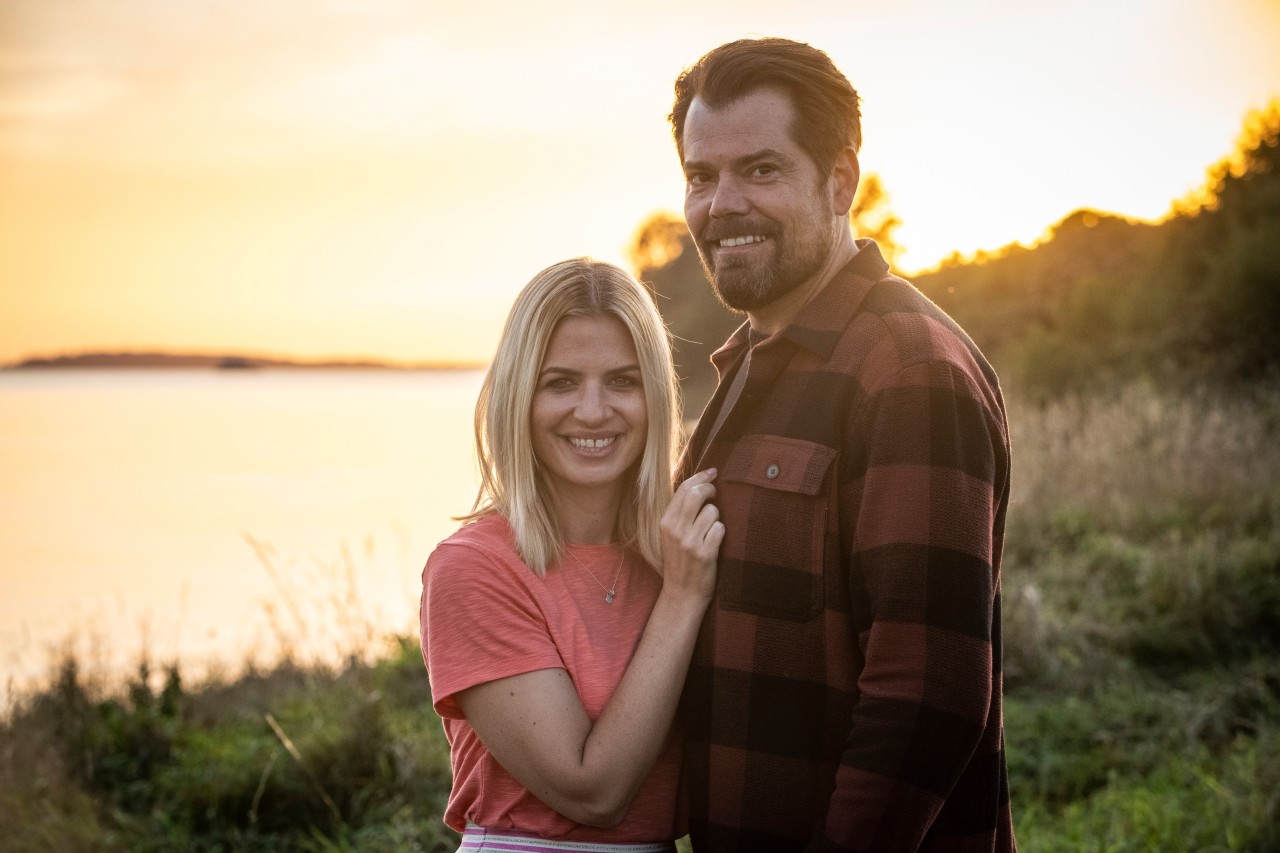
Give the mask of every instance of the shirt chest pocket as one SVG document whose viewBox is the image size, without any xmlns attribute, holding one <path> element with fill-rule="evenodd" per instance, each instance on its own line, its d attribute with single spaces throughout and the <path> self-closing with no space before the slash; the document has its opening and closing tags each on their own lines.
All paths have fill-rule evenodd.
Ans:
<svg viewBox="0 0 1280 853">
<path fill-rule="evenodd" d="M 834 448 L 802 440 L 773 436 L 752 436 L 738 442 L 717 479 L 718 500 L 726 528 L 719 569 L 717 589 L 720 607 L 804 622 L 813 617 L 824 605 L 824 552 L 829 500 L 823 486 L 837 452 Z"/>
</svg>

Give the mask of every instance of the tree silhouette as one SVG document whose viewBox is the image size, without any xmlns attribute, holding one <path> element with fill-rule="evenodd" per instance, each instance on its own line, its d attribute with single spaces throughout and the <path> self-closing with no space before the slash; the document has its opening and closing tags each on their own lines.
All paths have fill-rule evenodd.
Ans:
<svg viewBox="0 0 1280 853">
<path fill-rule="evenodd" d="M 709 357 L 743 321 L 743 316 L 731 312 L 720 303 L 704 273 L 695 247 L 683 219 L 669 213 L 661 212 L 651 215 L 638 229 L 628 253 L 637 277 L 649 287 L 673 337 L 673 361 L 680 381 L 686 417 L 693 418 L 700 414 L 716 385 L 717 377 Z"/>
<path fill-rule="evenodd" d="M 889 196 L 878 174 L 868 173 L 862 177 L 850 211 L 849 218 L 856 237 L 867 237 L 875 240 L 888 262 L 892 264 L 902 248 L 894 237 L 894 233 L 903 221 L 889 208 Z"/>
<path fill-rule="evenodd" d="M 1003 380 L 1028 392 L 1052 395 L 1067 391 L 1106 388 L 1138 376 L 1168 387 L 1234 385 L 1280 378 L 1280 102 L 1272 101 L 1266 108 L 1249 113 L 1234 151 L 1207 170 L 1204 187 L 1173 205 L 1172 213 L 1159 223 L 1138 222 L 1096 210 L 1079 210 L 1067 216 L 1033 247 L 1013 245 L 967 262 L 952 263 L 914 277 L 914 283 L 964 327 L 995 365 Z"/>
<path fill-rule="evenodd" d="M 633 270 L 641 277 L 649 271 L 663 267 L 675 261 L 682 253 L 688 240 L 686 223 L 680 218 L 665 211 L 653 214 L 641 224 L 627 252 Z"/>
</svg>

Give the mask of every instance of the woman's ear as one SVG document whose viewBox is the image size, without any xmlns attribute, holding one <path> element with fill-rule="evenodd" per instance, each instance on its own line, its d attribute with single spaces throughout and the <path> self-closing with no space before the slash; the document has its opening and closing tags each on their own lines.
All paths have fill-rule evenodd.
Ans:
<svg viewBox="0 0 1280 853">
<path fill-rule="evenodd" d="M 834 213 L 839 216 L 847 217 L 850 212 L 860 179 L 860 167 L 856 152 L 852 147 L 847 147 L 838 153 L 832 167 L 830 181 Z"/>
</svg>

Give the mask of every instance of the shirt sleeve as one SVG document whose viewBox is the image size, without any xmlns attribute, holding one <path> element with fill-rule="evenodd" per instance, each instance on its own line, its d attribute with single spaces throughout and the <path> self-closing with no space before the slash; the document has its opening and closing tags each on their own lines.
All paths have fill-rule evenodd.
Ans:
<svg viewBox="0 0 1280 853">
<path fill-rule="evenodd" d="M 825 824 L 816 830 L 812 850 L 916 850 L 978 748 L 990 715 L 994 679 L 993 614 L 996 610 L 999 512 L 1008 469 L 1006 429 L 999 399 L 956 364 L 932 361 L 903 367 L 877 388 L 848 425 L 845 446 L 852 456 L 842 478 L 842 522 L 852 528 L 851 597 L 864 664 L 858 683 L 859 692 Z"/>
<path fill-rule="evenodd" d="M 515 566 L 480 548 L 444 543 L 431 554 L 424 570 L 420 629 L 435 711 L 443 718 L 463 718 L 455 698 L 458 692 L 489 681 L 536 670 L 565 667 L 548 629 L 547 619 L 533 586 L 539 579 L 523 565 Z"/>
</svg>

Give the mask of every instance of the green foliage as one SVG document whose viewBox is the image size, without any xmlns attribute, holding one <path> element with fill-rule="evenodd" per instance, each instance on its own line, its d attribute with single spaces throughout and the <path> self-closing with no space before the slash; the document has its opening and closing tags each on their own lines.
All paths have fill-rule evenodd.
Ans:
<svg viewBox="0 0 1280 853">
<path fill-rule="evenodd" d="M 1067 395 L 1048 402 L 1016 396 L 1009 401 L 1014 443 L 1014 490 L 1004 560 L 1007 755 L 1020 849 L 1033 851 L 1100 850 L 1269 850 L 1280 844 L 1276 831 L 1280 766 L 1280 546 L 1280 445 L 1273 440 L 1280 417 L 1280 387 L 1262 384 L 1245 391 L 1171 393 L 1140 383 L 1093 395 Z"/>
<path fill-rule="evenodd" d="M 1280 847 L 1280 798 L 1280 733 L 1273 729 L 1261 738 L 1240 738 L 1218 753 L 1202 747 L 1174 755 L 1146 775 L 1133 778 L 1112 777 L 1107 786 L 1058 810 L 1035 800 L 1025 803 L 1018 826 L 1020 849 L 1037 853 L 1075 853 L 1082 850 L 1125 851 L 1177 850 L 1182 851 L 1247 851 L 1274 850 Z"/>
<path fill-rule="evenodd" d="M 170 761 L 182 698 L 181 679 L 175 666 L 168 670 L 163 690 L 158 694 L 152 691 L 149 666 L 144 662 L 128 685 L 125 699 L 110 698 L 94 702 L 80 681 L 76 661 L 67 659 L 62 665 L 55 692 L 41 698 L 36 711 L 47 711 L 56 736 L 64 745 L 68 767 L 79 781 L 91 790 L 108 796 L 116 806 L 127 811 L 145 810 L 151 806 L 151 791 L 147 781 L 158 769 Z"/>
<path fill-rule="evenodd" d="M 1280 485 L 1273 473 L 1280 469 L 1280 446 L 1273 440 L 1280 417 L 1280 388 L 1257 388 L 1247 394 L 1174 394 L 1139 385 L 1120 388 L 1105 396 L 1065 396 L 1046 404 L 1015 397 L 1009 401 L 1014 453 L 1013 501 L 1008 522 L 1004 560 L 1005 594 L 1006 679 L 1009 685 L 1086 685 L 1134 664 L 1153 669 L 1178 670 L 1247 658 L 1260 649 L 1280 651 Z"/>
<path fill-rule="evenodd" d="M 171 668 L 162 690 L 153 692 L 145 664 L 125 688 L 127 699 L 95 700 L 73 661 L 63 665 L 57 683 L 19 709 L 4 731 L 5 742 L 32 737 L 41 742 L 34 778 L 23 780 L 22 794 L 3 801 L 5 811 L 21 818 L 13 839 L 14 849 L 83 849 L 80 839 L 95 838 L 94 849 L 111 849 L 110 838 L 129 850 L 455 850 L 457 840 L 440 822 L 451 779 L 443 733 L 430 707 L 429 690 L 417 646 L 406 638 L 383 660 L 373 665 L 353 664 L 342 672 L 298 671 L 285 664 L 277 676 L 249 673 L 247 689 L 212 684 L 195 693 L 184 692 L 176 669 Z M 61 791 L 38 826 L 30 819 L 39 789 Z"/>
<path fill-rule="evenodd" d="M 1211 169 L 1204 191 L 1161 224 L 1147 225 L 1091 210 L 1077 211 L 1052 228 L 1047 239 L 1030 249 L 1014 246 L 964 263 L 954 258 L 939 269 L 916 277 L 918 287 L 957 319 L 990 358 L 1007 385 L 1044 396 L 1071 390 L 1094 390 L 1144 376 L 1177 386 L 1213 381 L 1234 383 L 1265 378 L 1280 370 L 1280 101 L 1250 115 L 1236 153 Z"/>
</svg>

